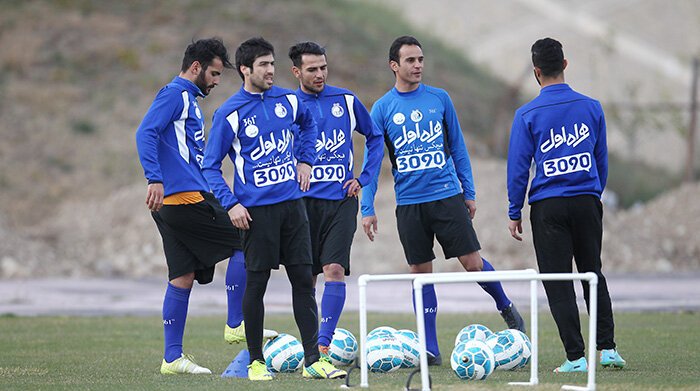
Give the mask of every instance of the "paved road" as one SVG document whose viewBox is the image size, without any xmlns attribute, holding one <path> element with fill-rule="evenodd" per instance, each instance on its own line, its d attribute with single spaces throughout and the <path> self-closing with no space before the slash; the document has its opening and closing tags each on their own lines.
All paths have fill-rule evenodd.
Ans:
<svg viewBox="0 0 700 391">
<path fill-rule="evenodd" d="M 157 279 L 141 280 L 97 279 L 80 280 L 70 279 L 32 279 L 28 280 L 0 280 L 0 314 L 12 314 L 20 316 L 55 315 L 86 316 L 119 315 L 160 315 L 165 282 Z M 608 281 L 615 311 L 700 311 L 700 273 L 679 275 L 608 275 Z M 441 312 L 484 312 L 493 310 L 493 301 L 474 283 L 437 285 Z M 409 282 L 381 282 L 368 285 L 369 311 L 386 312 L 412 312 L 411 289 Z M 191 297 L 190 315 L 224 315 L 226 310 L 226 300 L 223 277 L 208 285 L 195 287 Z M 266 297 L 266 311 L 278 313 L 291 312 L 291 291 L 284 272 L 275 272 L 271 278 Z M 521 311 L 525 311 L 529 304 L 529 282 L 507 282 L 505 288 L 512 300 L 517 303 Z M 347 310 L 355 311 L 359 308 L 357 282 L 355 278 L 348 280 Z M 540 285 L 539 304 L 546 306 L 544 293 Z M 579 308 L 585 308 L 581 302 Z"/>
</svg>

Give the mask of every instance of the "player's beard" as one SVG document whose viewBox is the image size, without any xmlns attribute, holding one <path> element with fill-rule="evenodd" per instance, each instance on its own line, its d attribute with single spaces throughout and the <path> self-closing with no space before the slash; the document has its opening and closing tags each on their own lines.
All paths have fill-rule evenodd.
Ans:
<svg viewBox="0 0 700 391">
<path fill-rule="evenodd" d="M 199 88 L 203 95 L 207 96 L 210 92 L 215 86 L 216 85 L 207 85 L 206 78 L 205 80 L 206 69 L 203 69 L 199 74 L 197 77 L 195 81 L 195 85 Z"/>
</svg>

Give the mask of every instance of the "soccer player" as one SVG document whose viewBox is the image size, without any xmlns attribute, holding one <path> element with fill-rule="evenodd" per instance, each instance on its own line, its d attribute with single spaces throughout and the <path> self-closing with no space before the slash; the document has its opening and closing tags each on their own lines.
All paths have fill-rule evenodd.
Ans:
<svg viewBox="0 0 700 391">
<path fill-rule="evenodd" d="M 616 350 L 612 306 L 601 264 L 602 222 L 602 205 L 600 198 L 606 184 L 608 163 L 606 139 L 606 123 L 601 105 L 598 101 L 576 92 L 564 80 L 564 70 L 568 64 L 564 56 L 561 42 L 546 37 L 535 42 L 531 48 L 535 79 L 541 87 L 539 96 L 518 109 L 515 114 L 511 131 L 507 170 L 507 183 L 509 202 L 509 231 L 514 239 L 522 241 L 522 210 L 528 185 L 531 164 L 534 159 L 535 169 L 528 197 L 531 208 L 530 218 L 538 267 L 542 273 L 572 273 L 572 258 L 579 273 L 594 272 L 598 277 L 598 297 L 597 350 L 601 350 L 600 362 L 605 367 L 624 367 L 626 363 Z M 580 320 L 572 281 L 543 281 L 550 308 L 566 352 L 567 360 L 553 372 L 587 372 L 587 363 L 584 353 L 585 346 L 580 329 Z M 588 307 L 589 299 L 588 282 L 582 281 L 585 301 Z"/>
<path fill-rule="evenodd" d="M 236 68 L 243 81 L 243 86 L 216 111 L 204 158 L 203 172 L 215 195 L 229 212 L 230 219 L 237 228 L 242 229 L 247 283 L 243 299 L 243 312 L 246 338 L 251 360 L 248 370 L 249 380 L 271 380 L 272 376 L 265 364 L 262 352 L 264 313 L 263 299 L 271 271 L 283 263 L 292 288 L 294 316 L 299 329 L 305 353 L 305 366 L 302 373 L 305 378 L 342 378 L 347 372 L 335 368 L 330 362 L 319 360 L 317 307 L 313 292 L 311 247 L 308 220 L 302 196 L 309 188 L 312 165 L 316 159 L 314 146 L 317 132 L 317 127 L 309 111 L 292 91 L 274 86 L 274 47 L 262 38 L 252 38 L 239 45 L 235 56 Z M 235 166 L 233 192 L 222 177 L 221 164 L 227 154 Z M 296 141 L 301 144 L 297 160 L 293 152 Z M 299 126 L 298 139 L 293 136 L 293 126 Z"/>
<path fill-rule="evenodd" d="M 476 212 L 475 192 L 469 157 L 454 107 L 449 96 L 444 90 L 421 84 L 424 58 L 421 45 L 413 36 L 401 36 L 392 43 L 389 53 L 389 65 L 395 76 L 395 86 L 375 103 L 371 111 L 371 117 L 383 133 L 390 157 L 397 205 L 396 212 L 399 235 L 411 273 L 432 273 L 434 237 L 440 243 L 447 258 L 456 257 L 466 271 L 494 270 L 493 266 L 479 255 L 480 245 L 471 222 Z M 441 365 L 436 329 L 437 299 L 433 285 L 426 285 L 423 290 L 424 311 L 427 337 L 426 342 L 430 365 Z M 496 301 L 496 306 L 509 328 L 525 331 L 525 324 L 513 303 L 509 300 L 498 281 L 479 284 Z M 377 219 L 373 206 L 377 187 L 378 176 L 363 189 L 361 204 L 363 230 L 372 242 L 377 231 Z"/>
<path fill-rule="evenodd" d="M 204 119 L 196 98 L 207 96 L 219 83 L 224 68 L 232 68 L 226 48 L 218 37 L 192 42 L 185 51 L 180 74 L 160 90 L 136 132 L 136 143 L 139 156 L 148 183 L 146 203 L 162 237 L 169 276 L 162 308 L 165 349 L 161 369 L 161 374 L 211 374 L 210 370 L 195 363 L 191 356 L 183 354 L 183 338 L 190 294 L 195 279 L 202 285 L 212 281 L 216 263 L 230 256 L 235 249 L 241 250 L 240 238 L 224 209 L 209 191 L 210 187 L 201 173 L 204 145 Z"/>
<path fill-rule="evenodd" d="M 321 321 L 318 344 L 322 357 L 326 356 L 345 302 L 346 292 L 345 276 L 350 274 L 350 250 L 357 224 L 358 201 L 357 196 L 361 187 L 377 174 L 383 157 L 382 134 L 373 123 L 365 107 L 352 91 L 327 85 L 328 68 L 325 49 L 313 42 L 301 42 L 289 48 L 289 56 L 293 64 L 292 71 L 301 84 L 295 93 L 306 105 L 316 120 L 318 132 L 315 148 L 318 155 L 312 171 L 310 189 L 304 196 L 310 226 L 313 264 L 314 285 L 318 274 L 323 273 L 325 282 L 321 305 Z M 353 173 L 354 161 L 352 136 L 354 130 L 366 137 L 367 158 L 360 176 L 356 178 Z"/>
</svg>

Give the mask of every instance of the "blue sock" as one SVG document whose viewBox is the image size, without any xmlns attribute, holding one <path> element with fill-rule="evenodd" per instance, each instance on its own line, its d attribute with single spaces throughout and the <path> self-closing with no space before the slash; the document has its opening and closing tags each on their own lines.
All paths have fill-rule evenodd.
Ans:
<svg viewBox="0 0 700 391">
<path fill-rule="evenodd" d="M 243 320 L 242 304 L 246 283 L 246 272 L 243 252 L 239 250 L 235 250 L 229 261 L 225 279 L 228 309 L 227 314 L 227 325 L 233 328 L 239 326 Z"/>
<path fill-rule="evenodd" d="M 424 285 L 422 292 L 424 309 L 423 308 L 424 313 L 426 337 L 426 350 L 436 356 L 440 354 L 438 345 L 436 324 L 437 308 L 437 299 L 433 283 L 432 284 Z M 413 298 L 414 312 L 415 310 L 415 298 Z"/>
<path fill-rule="evenodd" d="M 318 344 L 324 346 L 329 346 L 331 342 L 335 328 L 336 328 L 344 306 L 346 295 L 346 283 L 342 281 L 327 281 L 324 285 L 324 291 L 321 303 L 321 321 L 319 329 L 319 333 Z"/>
<path fill-rule="evenodd" d="M 163 318 L 165 347 L 164 358 L 166 362 L 171 362 L 178 358 L 182 355 L 182 344 L 186 320 L 191 289 L 184 289 L 176 287 L 168 283 L 163 303 L 163 307 L 162 314 Z"/>
<path fill-rule="evenodd" d="M 506 295 L 503 289 L 502 284 L 498 281 L 494 281 L 492 282 L 487 282 L 479 283 L 482 289 L 488 293 L 494 300 L 496 304 L 497 309 L 501 311 L 511 305 L 511 302 Z M 483 264 L 483 271 L 495 271 L 494 267 L 489 263 L 486 259 L 482 258 Z"/>
</svg>

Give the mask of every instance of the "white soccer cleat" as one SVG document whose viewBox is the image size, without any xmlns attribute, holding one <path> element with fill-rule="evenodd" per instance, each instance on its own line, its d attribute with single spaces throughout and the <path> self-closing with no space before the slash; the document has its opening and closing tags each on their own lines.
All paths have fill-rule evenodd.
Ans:
<svg viewBox="0 0 700 391">
<path fill-rule="evenodd" d="M 212 373 L 210 369 L 200 366 L 194 362 L 192 356 L 183 354 L 177 359 L 170 363 L 167 363 L 164 358 L 160 369 L 161 374 L 167 375 L 176 374 L 210 374 Z"/>
</svg>

